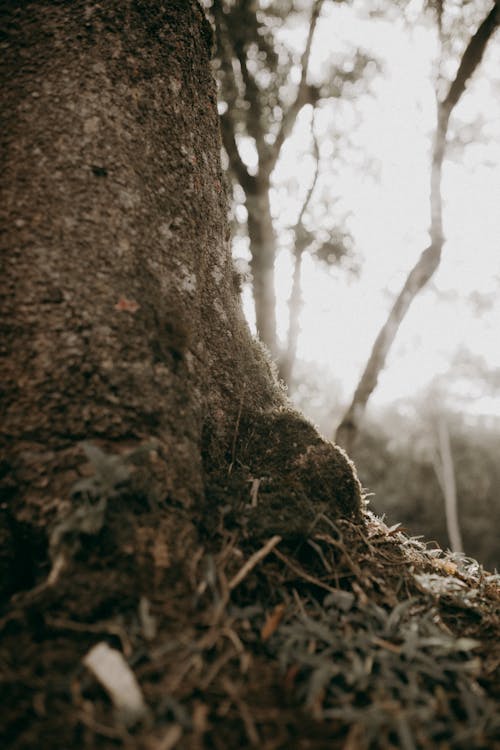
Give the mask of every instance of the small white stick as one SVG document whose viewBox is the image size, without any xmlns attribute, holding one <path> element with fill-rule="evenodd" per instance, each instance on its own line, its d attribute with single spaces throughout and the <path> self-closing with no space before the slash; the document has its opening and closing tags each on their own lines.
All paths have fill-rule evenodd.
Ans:
<svg viewBox="0 0 500 750">
<path fill-rule="evenodd" d="M 93 646 L 83 659 L 83 663 L 93 674 L 97 680 L 108 693 L 117 712 L 119 719 L 127 726 L 132 726 L 147 714 L 147 708 L 139 684 L 121 652 L 111 648 L 106 642 L 101 642 Z"/>
</svg>

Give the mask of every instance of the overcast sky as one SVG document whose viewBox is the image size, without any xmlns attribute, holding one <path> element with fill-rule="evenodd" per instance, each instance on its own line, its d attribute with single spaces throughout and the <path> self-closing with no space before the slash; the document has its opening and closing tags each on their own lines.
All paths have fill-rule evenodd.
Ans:
<svg viewBox="0 0 500 750">
<path fill-rule="evenodd" d="M 329 366 L 349 398 L 393 299 L 428 240 L 429 192 L 429 147 L 435 112 L 430 66 L 437 50 L 433 29 L 415 25 L 410 31 L 399 22 L 357 21 L 348 6 L 326 3 L 316 32 L 310 70 L 313 77 L 319 76 L 333 50 L 349 41 L 374 53 L 384 62 L 384 72 L 374 85 L 374 96 L 360 98 L 356 105 L 363 121 L 356 139 L 378 166 L 378 177 L 374 179 L 355 166 L 332 175 L 332 198 L 339 194 L 353 213 L 351 224 L 362 265 L 359 279 L 353 280 L 339 273 L 328 275 L 316 263 L 305 261 L 303 272 L 304 309 L 298 357 Z M 429 383 L 435 374 L 446 373 L 459 349 L 482 356 L 491 369 L 500 367 L 500 305 L 498 301 L 500 286 L 500 107 L 498 93 L 500 39 L 498 33 L 455 115 L 472 127 L 478 116 L 485 119 L 484 131 L 492 142 L 486 144 L 479 137 L 445 164 L 443 185 L 445 231 L 447 239 L 440 268 L 428 288 L 415 300 L 400 330 L 372 403 L 384 404 L 412 394 Z M 299 174 L 306 190 L 313 163 L 304 155 L 309 139 L 310 113 L 304 111 L 274 175 L 277 188 Z M 285 335 L 287 322 L 286 300 L 290 284 L 290 261 L 284 252 L 277 262 L 277 285 L 280 301 L 278 318 L 281 335 Z M 281 228 L 294 223 L 301 195 L 290 196 L 277 190 L 273 194 L 273 211 Z M 476 383 L 470 390 L 472 410 L 500 413 L 500 399 L 480 400 Z M 287 42 L 302 48 L 305 30 L 299 26 L 288 33 Z M 325 113 L 318 127 L 327 133 L 329 117 L 343 117 L 339 108 Z M 250 163 L 253 157 L 251 144 L 245 144 L 245 157 Z M 480 302 L 480 315 L 473 301 Z"/>
</svg>

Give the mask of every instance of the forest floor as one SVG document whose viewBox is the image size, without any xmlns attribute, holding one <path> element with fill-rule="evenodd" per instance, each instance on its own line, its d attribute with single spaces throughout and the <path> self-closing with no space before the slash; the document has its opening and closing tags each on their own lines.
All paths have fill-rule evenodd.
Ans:
<svg viewBox="0 0 500 750">
<path fill-rule="evenodd" d="M 133 579 L 118 510 L 110 507 L 104 528 L 96 535 L 89 534 L 74 554 L 69 573 L 51 570 L 47 584 L 15 593 L 0 614 L 1 746 L 15 750 L 38 748 L 137 748 L 141 750 L 257 748 L 324 748 L 349 750 L 439 748 L 500 749 L 500 576 L 487 573 L 471 559 L 449 555 L 407 536 L 399 526 L 390 528 L 366 510 L 362 524 L 323 518 L 320 531 L 292 544 L 275 536 L 257 544 L 245 538 L 239 530 L 220 527 L 215 537 L 200 543 L 188 561 L 189 575 L 182 581 L 172 552 L 157 545 L 149 548 L 149 578 Z"/>
</svg>

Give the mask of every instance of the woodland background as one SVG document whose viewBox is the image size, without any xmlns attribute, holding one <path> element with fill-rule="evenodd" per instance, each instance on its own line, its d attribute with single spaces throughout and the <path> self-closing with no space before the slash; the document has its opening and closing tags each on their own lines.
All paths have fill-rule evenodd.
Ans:
<svg viewBox="0 0 500 750">
<path fill-rule="evenodd" d="M 445 2 L 264 2 L 206 2 L 216 33 L 215 71 L 218 78 L 223 152 L 231 192 L 234 257 L 241 276 L 246 314 L 274 357 L 292 399 L 327 437 L 334 438 L 352 454 L 374 510 L 415 533 L 476 558 L 491 569 L 498 565 L 500 408 L 500 370 L 495 335 L 499 321 L 498 212 L 493 208 L 498 195 L 500 48 L 491 2 Z M 455 540 L 447 525 L 444 497 L 456 507 Z M 355 412 L 355 435 L 349 433 Z"/>
</svg>

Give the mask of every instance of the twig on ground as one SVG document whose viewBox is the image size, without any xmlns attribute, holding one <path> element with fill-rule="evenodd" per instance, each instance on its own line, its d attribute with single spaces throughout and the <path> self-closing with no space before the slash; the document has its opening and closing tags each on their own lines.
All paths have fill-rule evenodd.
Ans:
<svg viewBox="0 0 500 750">
<path fill-rule="evenodd" d="M 276 556 L 300 578 L 313 584 L 330 592 L 335 592 L 337 589 L 329 585 L 324 583 L 318 579 L 304 571 L 299 565 L 293 562 L 278 550 L 274 549 L 273 551 Z"/>
<path fill-rule="evenodd" d="M 275 535 L 260 549 L 252 555 L 235 576 L 229 581 L 228 586 L 229 590 L 231 591 L 239 585 L 253 568 L 272 551 L 273 551 L 277 544 L 278 544 L 282 541 L 282 537 L 278 535 Z"/>
<path fill-rule="evenodd" d="M 224 677 L 222 681 L 222 685 L 240 713 L 248 738 L 252 746 L 261 747 L 262 745 L 255 723 L 245 702 L 240 698 L 236 687 L 228 678 Z"/>
</svg>

